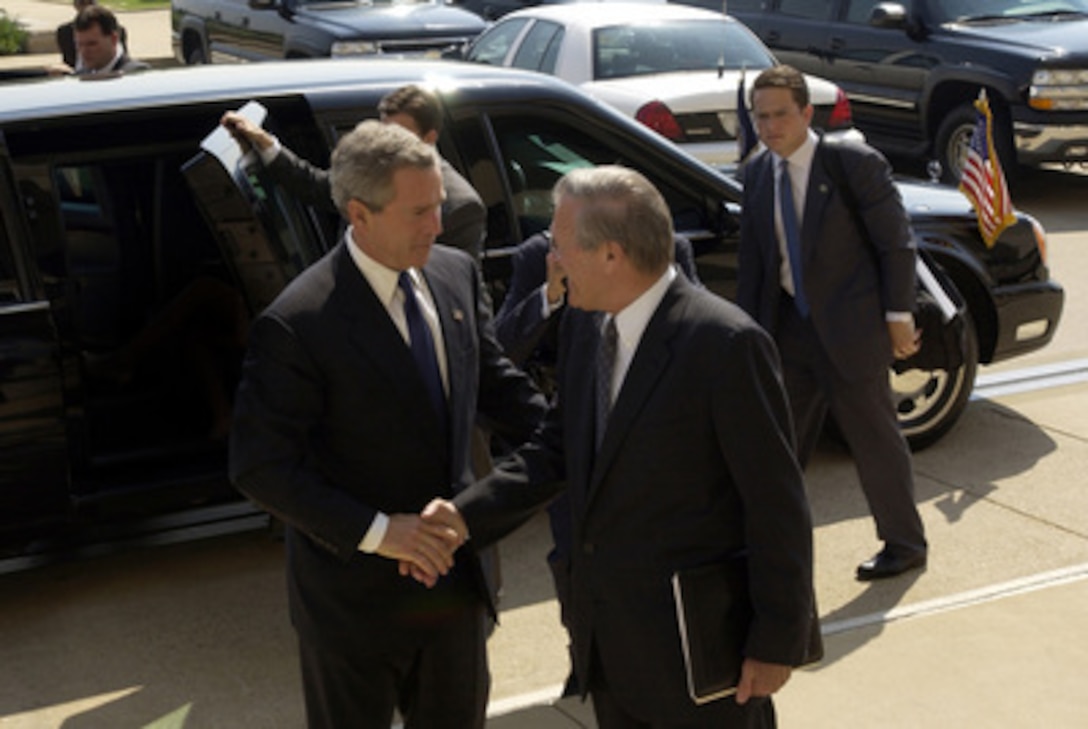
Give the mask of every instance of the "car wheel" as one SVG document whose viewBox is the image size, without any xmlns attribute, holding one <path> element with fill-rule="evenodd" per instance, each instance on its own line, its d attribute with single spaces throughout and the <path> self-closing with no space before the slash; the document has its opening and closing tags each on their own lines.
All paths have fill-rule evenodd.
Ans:
<svg viewBox="0 0 1088 729">
<path fill-rule="evenodd" d="M 966 318 L 963 351 L 963 364 L 955 370 L 908 370 L 900 374 L 890 370 L 890 383 L 901 429 L 913 450 L 921 450 L 935 443 L 950 430 L 965 410 L 973 387 L 978 365 L 978 343 L 974 325 L 968 313 L 964 312 Z"/>
<path fill-rule="evenodd" d="M 202 65 L 207 63 L 206 55 L 201 45 L 196 45 L 187 51 L 185 58 L 187 65 Z"/>
<path fill-rule="evenodd" d="M 973 104 L 968 103 L 955 108 L 945 118 L 939 126 L 934 143 L 934 152 L 942 171 L 942 181 L 948 184 L 957 185 L 974 131 L 976 113 Z M 994 145 L 1007 179 L 1014 176 L 1016 164 L 1010 126 L 995 109 L 993 133 Z"/>
</svg>

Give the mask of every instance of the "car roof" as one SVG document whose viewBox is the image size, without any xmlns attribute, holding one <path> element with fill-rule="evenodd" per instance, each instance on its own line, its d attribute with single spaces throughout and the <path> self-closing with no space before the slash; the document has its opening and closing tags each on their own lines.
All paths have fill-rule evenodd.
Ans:
<svg viewBox="0 0 1088 729">
<path fill-rule="evenodd" d="M 633 22 L 671 20 L 720 20 L 725 19 L 735 22 L 739 21 L 715 11 L 680 4 L 648 2 L 579 2 L 536 6 L 516 11 L 503 17 L 499 22 L 522 17 L 545 19 L 563 23 L 569 27 L 593 28 L 602 26 L 621 25 Z"/>
<path fill-rule="evenodd" d="M 440 90 L 473 87 L 485 88 L 497 82 L 523 86 L 572 88 L 560 80 L 539 74 L 450 61 L 422 61 L 355 59 L 317 59 L 174 68 L 148 71 L 107 78 L 77 77 L 5 84 L 5 103 L 0 106 L 0 124 L 153 107 L 169 107 L 189 104 L 324 91 L 351 90 L 366 86 L 385 87 L 407 83 L 417 83 Z"/>
</svg>

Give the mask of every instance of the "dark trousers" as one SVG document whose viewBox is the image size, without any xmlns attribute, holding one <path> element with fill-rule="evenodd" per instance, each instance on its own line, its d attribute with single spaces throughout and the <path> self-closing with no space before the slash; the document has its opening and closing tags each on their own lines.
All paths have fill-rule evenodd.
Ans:
<svg viewBox="0 0 1088 729">
<path fill-rule="evenodd" d="M 886 370 L 874 371 L 870 377 L 847 381 L 840 374 L 819 340 L 812 324 L 798 314 L 790 298 L 783 294 L 776 339 L 782 361 L 785 384 L 796 431 L 799 460 L 803 468 L 807 466 L 821 434 L 827 413 L 832 414 L 852 454 L 863 491 L 876 525 L 877 535 L 892 550 L 904 556 L 927 550 L 923 525 L 915 503 L 911 453 L 899 427 Z"/>
<path fill-rule="evenodd" d="M 435 727 L 454 729 L 482 729 L 485 721 L 490 681 L 487 663 L 485 634 L 489 620 L 482 605 L 467 607 L 439 628 L 418 631 L 405 636 L 403 644 L 371 654 L 350 655 L 300 639 L 300 656 L 308 729 L 389 729 L 396 709 L 403 715 L 405 729 L 425 729 Z"/>
</svg>

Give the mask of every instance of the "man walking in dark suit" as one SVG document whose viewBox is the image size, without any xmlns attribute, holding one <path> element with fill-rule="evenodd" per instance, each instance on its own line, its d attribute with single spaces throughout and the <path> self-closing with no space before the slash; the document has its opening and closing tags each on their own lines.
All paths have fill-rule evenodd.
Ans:
<svg viewBox="0 0 1088 729">
<path fill-rule="evenodd" d="M 803 660 L 813 615 L 811 523 L 800 470 L 793 453 L 788 411 L 772 340 L 736 306 L 689 282 L 674 269 L 672 220 L 664 199 L 641 174 L 618 166 L 573 170 L 558 182 L 552 230 L 557 256 L 567 281 L 568 310 L 564 320 L 557 373 L 559 397 L 541 429 L 508 463 L 449 502 L 435 501 L 424 518 L 449 525 L 472 543 L 493 541 L 517 525 L 566 486 L 573 537 L 568 614 L 576 672 L 582 692 L 591 694 L 600 728 L 774 727 L 773 695 Z M 720 563 L 745 574 L 754 617 L 737 629 L 746 634 L 738 694 L 698 706 L 689 694 L 670 579 L 678 569 Z"/>
<path fill-rule="evenodd" d="M 789 66 L 778 66 L 762 72 L 753 85 L 753 109 L 758 133 L 767 150 L 746 165 L 739 263 L 738 303 L 774 336 L 781 355 L 802 465 L 808 464 L 829 410 L 851 450 L 883 549 L 857 568 L 857 578 L 864 581 L 897 575 L 926 564 L 927 544 L 915 501 L 911 455 L 897 423 L 887 372 L 894 358 L 910 357 L 920 346 L 912 315 L 915 297 L 915 251 L 907 216 L 886 160 L 868 145 L 822 140 L 810 128 L 813 111 L 803 75 Z"/>
<path fill-rule="evenodd" d="M 329 172 L 313 165 L 281 145 L 277 138 L 235 112 L 227 112 L 221 121 L 234 137 L 257 151 L 270 176 L 297 198 L 307 203 L 327 207 L 331 205 Z M 442 229 L 436 240 L 441 244 L 465 250 L 477 260 L 481 258 L 486 228 L 486 209 L 476 189 L 444 159 L 440 159 L 443 186 L 446 196 L 442 204 Z M 397 124 L 409 130 L 427 144 L 435 145 L 441 132 L 442 110 L 438 97 L 431 91 L 410 83 L 395 90 L 380 99 L 378 110 L 382 122 Z"/>
<path fill-rule="evenodd" d="M 343 138 L 332 155 L 332 196 L 350 225 L 341 244 L 297 277 L 255 321 L 236 401 L 230 453 L 230 476 L 239 489 L 286 524 L 288 593 L 291 618 L 298 634 L 309 727 L 389 729 L 395 707 L 403 714 L 406 727 L 483 727 L 489 683 L 484 638 L 489 595 L 476 553 L 462 550 L 449 560 L 448 531 L 422 522 L 417 513 L 436 496 L 451 496 L 470 482 L 469 438 L 478 411 L 515 443 L 530 436 L 546 404 L 525 375 L 508 363 L 495 339 L 478 272 L 468 254 L 434 244 L 443 192 L 436 151 L 401 127 L 368 120 Z M 430 589 L 406 578 L 408 565 L 429 574 Z"/>
</svg>

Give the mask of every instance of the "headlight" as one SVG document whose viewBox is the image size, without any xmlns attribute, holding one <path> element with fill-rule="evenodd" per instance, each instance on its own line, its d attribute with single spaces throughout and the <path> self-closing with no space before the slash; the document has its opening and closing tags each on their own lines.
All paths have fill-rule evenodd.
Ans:
<svg viewBox="0 0 1088 729">
<path fill-rule="evenodd" d="M 348 56 L 373 55 L 379 52 L 377 43 L 370 41 L 345 41 L 341 42 L 334 42 L 331 47 L 330 54 L 332 58 Z"/>
<path fill-rule="evenodd" d="M 1088 69 L 1039 69 L 1033 75 L 1032 84 L 1029 90 L 1029 105 L 1035 109 L 1047 111 L 1068 111 L 1088 109 Z"/>
</svg>

